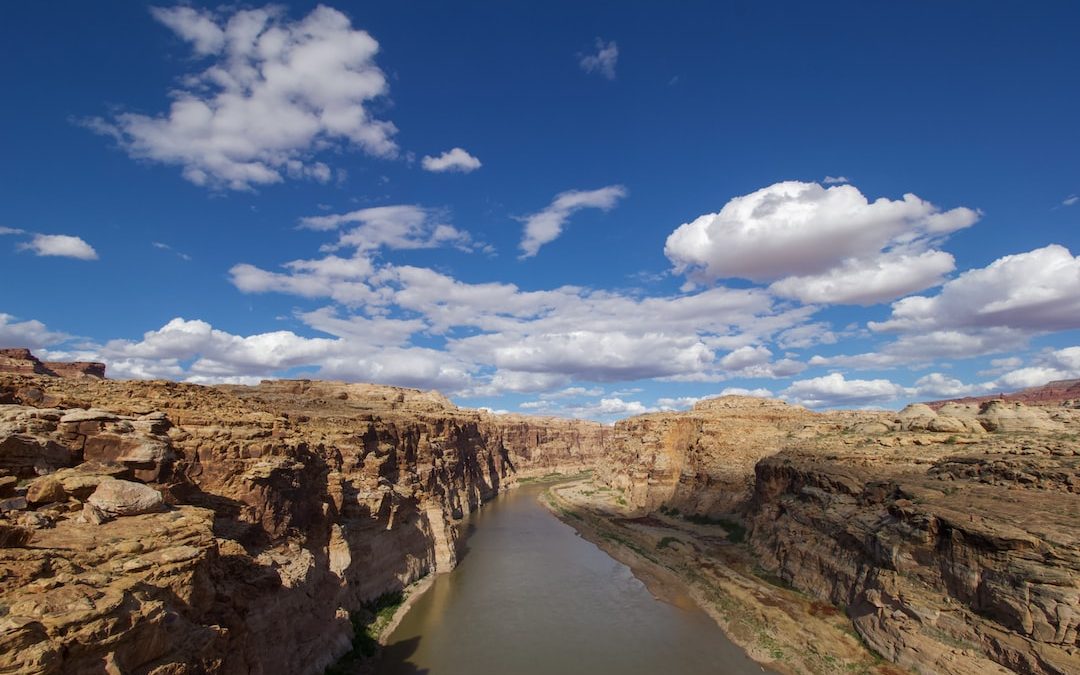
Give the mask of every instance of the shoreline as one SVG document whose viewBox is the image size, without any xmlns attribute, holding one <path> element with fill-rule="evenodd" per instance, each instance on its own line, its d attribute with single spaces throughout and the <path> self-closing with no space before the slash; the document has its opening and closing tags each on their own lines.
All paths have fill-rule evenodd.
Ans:
<svg viewBox="0 0 1080 675">
<path fill-rule="evenodd" d="M 688 598 L 717 623 L 728 639 L 762 667 L 784 675 L 807 673 L 864 673 L 868 675 L 901 675 L 906 672 L 867 649 L 857 638 L 846 617 L 838 609 L 780 585 L 755 568 L 746 546 L 727 542 L 728 531 L 717 525 L 695 525 L 676 518 L 653 514 L 637 517 L 617 504 L 614 493 L 585 479 L 550 487 L 538 500 L 563 522 L 614 559 L 628 566 L 658 599 L 680 606 Z"/>
<path fill-rule="evenodd" d="M 432 587 L 439 575 L 452 573 L 453 569 L 442 573 L 429 573 L 402 588 L 403 599 L 391 618 L 380 630 L 376 638 L 381 647 L 386 647 L 391 636 L 415 604 Z M 593 470 L 589 467 L 570 473 L 548 472 L 541 475 L 527 474 L 505 485 L 495 497 L 482 504 L 480 509 L 504 494 L 524 486 L 548 485 L 552 487 L 560 483 L 567 483 L 590 479 Z M 377 658 L 373 663 L 377 665 Z"/>
</svg>

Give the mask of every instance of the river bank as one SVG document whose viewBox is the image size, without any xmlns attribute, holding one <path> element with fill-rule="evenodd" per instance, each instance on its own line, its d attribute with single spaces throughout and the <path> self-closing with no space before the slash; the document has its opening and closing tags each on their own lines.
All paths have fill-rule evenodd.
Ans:
<svg viewBox="0 0 1080 675">
<path fill-rule="evenodd" d="M 862 645 L 844 614 L 831 605 L 814 600 L 786 586 L 757 568 L 748 549 L 740 543 L 743 533 L 737 523 L 692 523 L 673 513 L 639 516 L 620 504 L 617 494 L 586 479 L 553 486 L 547 490 L 540 501 L 562 520 L 609 555 L 631 568 L 661 600 L 688 594 L 720 626 L 730 639 L 760 664 L 781 673 L 863 673 L 869 675 L 898 675 L 905 672 L 886 662 Z"/>
</svg>

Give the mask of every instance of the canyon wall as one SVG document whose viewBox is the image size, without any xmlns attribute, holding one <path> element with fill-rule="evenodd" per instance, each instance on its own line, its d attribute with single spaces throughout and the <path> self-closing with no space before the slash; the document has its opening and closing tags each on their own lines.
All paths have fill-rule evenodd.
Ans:
<svg viewBox="0 0 1080 675">
<path fill-rule="evenodd" d="M 843 608 L 864 641 L 889 660 L 920 673 L 987 673 L 1006 667 L 1019 673 L 1080 673 L 1080 410 L 1054 400 L 1041 408 L 1003 401 L 910 406 L 900 413 L 868 412 L 814 413 L 776 401 L 727 397 L 701 403 L 693 411 L 643 416 L 617 423 L 609 451 L 616 460 L 600 466 L 598 477 L 620 492 L 628 506 L 642 513 L 664 508 L 742 521 L 749 529 L 748 544 L 764 572 L 810 595 Z"/>
<path fill-rule="evenodd" d="M 457 408 L 439 394 L 390 387 L 305 381 L 274 381 L 251 387 L 207 387 L 169 382 L 126 382 L 8 372 L 0 380 L 0 506 L 0 673 L 315 673 L 349 649 L 353 631 L 348 614 L 373 598 L 456 564 L 459 520 L 522 476 L 590 468 L 604 448 L 607 430 L 595 423 L 485 413 Z"/>
</svg>

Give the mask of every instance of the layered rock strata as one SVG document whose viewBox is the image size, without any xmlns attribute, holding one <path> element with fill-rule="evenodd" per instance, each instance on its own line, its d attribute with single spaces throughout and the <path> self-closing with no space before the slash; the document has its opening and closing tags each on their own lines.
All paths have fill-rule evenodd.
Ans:
<svg viewBox="0 0 1080 675">
<path fill-rule="evenodd" d="M 1035 407 L 999 400 L 938 406 L 914 405 L 898 413 L 852 412 L 814 413 L 773 401 L 724 398 L 699 404 L 690 412 L 643 416 L 616 424 L 610 452 L 619 460 L 602 465 L 597 476 L 621 492 L 625 504 L 640 513 L 659 509 L 739 520 L 749 528 L 749 545 L 764 570 L 798 589 L 845 609 L 860 637 L 889 660 L 921 673 L 1025 672 L 1062 674 L 1080 672 L 1080 425 L 1080 412 L 1069 404 Z"/>
<path fill-rule="evenodd" d="M 0 376 L 0 490 L 11 492 L 0 505 L 0 673 L 317 673 L 350 647 L 349 612 L 385 592 L 396 590 L 427 574 L 450 569 L 456 563 L 459 520 L 522 476 L 591 467 L 606 442 L 604 428 L 594 423 L 490 414 L 457 408 L 440 395 L 390 387 L 304 381 L 275 381 L 252 387 L 206 387 L 168 382 L 124 382 L 23 373 Z"/>
</svg>

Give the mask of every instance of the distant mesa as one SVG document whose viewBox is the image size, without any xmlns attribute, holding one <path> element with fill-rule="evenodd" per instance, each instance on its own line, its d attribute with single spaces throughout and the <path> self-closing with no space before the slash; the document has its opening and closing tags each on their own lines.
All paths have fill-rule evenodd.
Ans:
<svg viewBox="0 0 1080 675">
<path fill-rule="evenodd" d="M 106 364 L 98 362 L 41 362 L 29 349 L 23 348 L 0 349 L 0 373 L 33 374 L 64 378 L 88 378 L 105 379 Z"/>
</svg>

